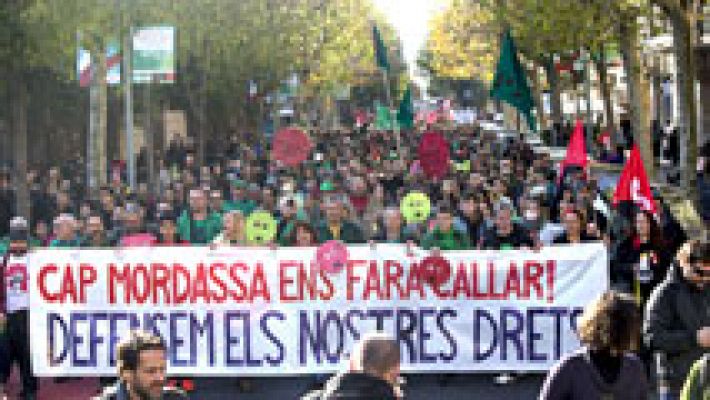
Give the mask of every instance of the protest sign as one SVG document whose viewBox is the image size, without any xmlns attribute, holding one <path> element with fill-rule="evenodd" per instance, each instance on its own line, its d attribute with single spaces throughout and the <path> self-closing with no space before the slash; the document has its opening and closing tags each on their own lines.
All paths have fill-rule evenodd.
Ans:
<svg viewBox="0 0 710 400">
<path fill-rule="evenodd" d="M 428 178 L 441 178 L 445 176 L 449 170 L 449 161 L 450 157 L 449 148 L 449 143 L 440 132 L 427 132 L 422 135 L 418 150 L 419 159 L 425 174 Z"/>
<path fill-rule="evenodd" d="M 403 371 L 419 373 L 495 371 L 546 371 L 557 359 L 579 347 L 574 330 L 583 308 L 608 287 L 606 249 L 600 243 L 564 247 L 550 247 L 538 252 L 518 251 L 468 251 L 440 252 L 450 265 L 450 274 L 435 285 L 425 284 L 419 276 L 419 263 L 430 254 L 417 248 L 412 255 L 405 245 L 348 246 L 348 263 L 341 271 L 330 272 L 315 266 L 315 248 L 268 248 L 144 247 L 115 250 L 40 249 L 30 254 L 30 299 L 33 366 L 39 376 L 88 376 L 115 374 L 116 343 L 132 328 L 157 332 L 167 341 L 169 373 L 179 375 L 222 376 L 268 375 L 272 376 L 339 371 L 346 363 L 354 343 L 366 333 L 380 329 L 392 335 L 402 346 Z"/>
<path fill-rule="evenodd" d="M 313 145 L 306 133 L 299 129 L 290 127 L 281 129 L 275 134 L 272 145 L 272 158 L 280 162 L 285 166 L 291 167 L 299 165 L 309 157 Z"/>
<path fill-rule="evenodd" d="M 255 211 L 250 214 L 246 222 L 246 234 L 247 242 L 251 244 L 263 246 L 268 244 L 276 237 L 277 231 L 277 222 L 269 212 L 265 211 Z"/>
<path fill-rule="evenodd" d="M 420 223 L 425 221 L 429 216 L 431 209 L 431 202 L 428 196 L 424 193 L 416 191 L 410 193 L 402 199 L 400 206 L 400 210 L 404 218 L 407 223 Z"/>
</svg>

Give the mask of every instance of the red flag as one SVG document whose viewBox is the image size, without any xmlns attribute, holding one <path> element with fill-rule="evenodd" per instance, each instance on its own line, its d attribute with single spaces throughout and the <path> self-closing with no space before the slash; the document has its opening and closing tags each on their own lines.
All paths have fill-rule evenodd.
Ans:
<svg viewBox="0 0 710 400">
<path fill-rule="evenodd" d="M 564 174 L 565 167 L 570 166 L 576 166 L 581 167 L 585 172 L 588 163 L 585 140 L 584 137 L 584 129 L 581 120 L 577 120 L 575 128 L 573 132 L 567 149 L 566 156 L 561 165 L 561 170 Z"/>
<path fill-rule="evenodd" d="M 621 174 L 614 194 L 612 203 L 615 207 L 620 201 L 630 201 L 636 204 L 641 209 L 657 215 L 657 208 L 653 198 L 650 186 L 642 160 L 638 146 L 635 144 Z"/>
</svg>

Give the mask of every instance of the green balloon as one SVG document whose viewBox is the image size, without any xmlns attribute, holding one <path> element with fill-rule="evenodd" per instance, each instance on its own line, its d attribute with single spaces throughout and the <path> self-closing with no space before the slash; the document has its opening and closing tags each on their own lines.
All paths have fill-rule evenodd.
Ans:
<svg viewBox="0 0 710 400">
<path fill-rule="evenodd" d="M 418 223 L 426 221 L 429 216 L 431 208 L 431 203 L 429 197 L 424 193 L 415 191 L 410 193 L 403 198 L 400 204 L 400 210 L 404 218 L 407 223 Z"/>
<path fill-rule="evenodd" d="M 256 245 L 265 245 L 271 242 L 276 237 L 277 231 L 277 223 L 271 214 L 265 211 L 257 211 L 250 214 L 246 221 L 246 238 L 248 243 Z"/>
</svg>

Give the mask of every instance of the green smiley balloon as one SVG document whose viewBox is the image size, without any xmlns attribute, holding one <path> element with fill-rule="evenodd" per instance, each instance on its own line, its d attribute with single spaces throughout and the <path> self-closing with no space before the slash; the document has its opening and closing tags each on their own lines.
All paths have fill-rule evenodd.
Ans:
<svg viewBox="0 0 710 400">
<path fill-rule="evenodd" d="M 431 203 L 429 198 L 425 193 L 414 191 L 416 192 L 411 192 L 403 198 L 400 204 L 400 210 L 405 220 L 408 224 L 415 223 L 419 223 L 425 221 L 429 216 L 431 208 Z"/>
<path fill-rule="evenodd" d="M 275 237 L 277 232 L 277 223 L 270 213 L 263 211 L 257 211 L 250 214 L 246 222 L 246 238 L 248 243 L 255 245 L 266 245 L 272 241 Z"/>
</svg>

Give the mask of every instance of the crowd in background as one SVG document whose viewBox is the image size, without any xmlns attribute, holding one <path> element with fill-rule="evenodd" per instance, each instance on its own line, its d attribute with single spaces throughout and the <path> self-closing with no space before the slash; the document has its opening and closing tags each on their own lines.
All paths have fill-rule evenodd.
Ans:
<svg viewBox="0 0 710 400">
<path fill-rule="evenodd" d="M 270 157 L 269 144 L 263 140 L 244 141 L 234 138 L 228 143 L 211 149 L 200 166 L 193 147 L 176 138 L 158 158 L 154 183 L 149 186 L 144 157 L 139 160 L 139 182 L 135 191 L 128 190 L 125 166 L 119 162 L 111 165 L 107 185 L 99 189 L 93 199 L 83 185 L 84 166 L 71 162 L 43 171 L 32 170 L 27 174 L 32 210 L 30 219 L 15 218 L 15 185 L 8 170 L 0 174 L 0 237 L 6 238 L 0 245 L 0 255 L 10 247 L 13 229 L 26 231 L 30 247 L 105 247 L 147 245 L 255 245 L 247 240 L 245 221 L 256 210 L 269 212 L 277 221 L 277 236 L 269 246 L 313 246 L 335 238 L 349 244 L 374 242 L 401 243 L 442 250 L 477 249 L 503 250 L 602 241 L 609 248 L 611 286 L 633 295 L 642 307 L 653 298 L 652 291 L 670 277 L 683 280 L 678 268 L 673 268 L 677 252 L 689 238 L 655 192 L 660 215 L 610 205 L 610 191 L 588 172 L 573 168 L 561 172 L 548 153 L 535 151 L 523 135 L 491 136 L 476 126 L 451 128 L 443 132 L 450 145 L 450 171 L 441 178 L 428 178 L 417 155 L 418 132 L 312 130 L 308 133 L 314 145 L 309 159 L 297 167 L 284 167 Z M 428 194 L 433 208 L 429 218 L 419 223 L 409 223 L 399 210 L 402 198 L 415 190 Z M 691 322 L 699 330 L 710 326 L 708 295 L 707 285 L 701 292 L 700 312 Z M 643 342 L 641 354 L 648 366 L 652 363 L 652 346 L 663 346 L 649 327 L 650 341 Z M 698 178 L 707 185 L 708 167 L 698 169 Z M 666 312 L 660 319 L 673 317 Z"/>
</svg>

